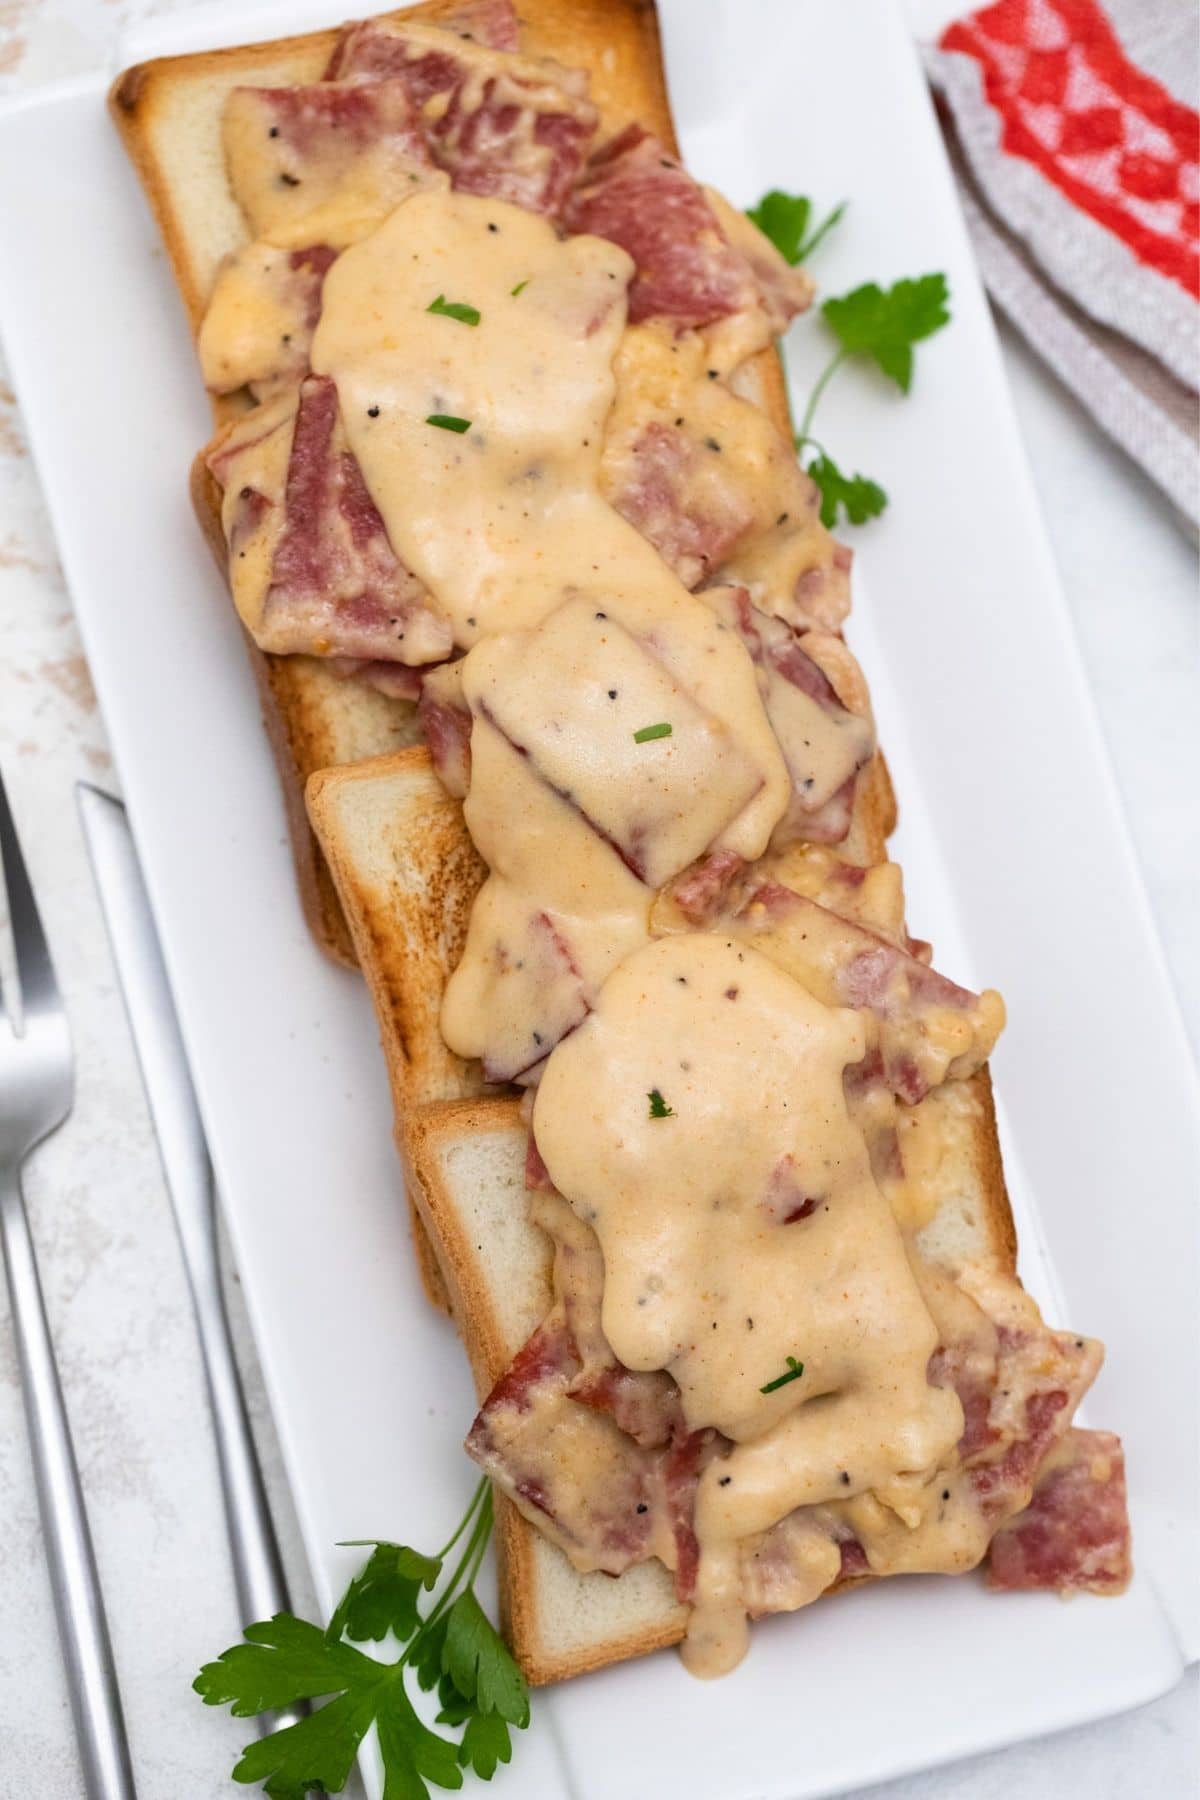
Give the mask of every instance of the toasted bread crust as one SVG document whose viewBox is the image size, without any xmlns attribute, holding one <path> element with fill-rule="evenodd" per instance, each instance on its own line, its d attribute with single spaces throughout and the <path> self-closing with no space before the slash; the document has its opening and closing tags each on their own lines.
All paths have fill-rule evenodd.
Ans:
<svg viewBox="0 0 1200 1800">
<path fill-rule="evenodd" d="M 348 846 L 340 812 L 348 797 L 340 777 L 351 769 L 328 769 L 314 773 L 308 783 L 305 835 L 326 847 L 316 860 L 335 894 L 355 894 L 355 901 L 337 916 L 346 923 L 350 954 L 362 967 L 375 1005 L 397 1121 L 409 1119 L 432 1101 L 475 1095 L 485 1090 L 480 1071 L 452 1054 L 442 1042 L 438 1021 L 444 972 L 459 959 L 475 895 L 486 872 L 463 826 L 460 805 L 444 793 L 424 746 L 416 746 L 392 757 L 378 758 L 351 766 L 378 798 L 378 815 L 378 851 L 391 862 L 367 872 Z M 446 1283 L 412 1198 L 415 1191 L 404 1132 L 398 1128 L 397 1139 L 406 1173 L 414 1245 L 425 1291 L 435 1306 L 451 1311 Z M 420 848 L 420 865 L 407 853 L 410 845 Z"/>
<path fill-rule="evenodd" d="M 307 788 L 308 813 L 341 896 L 353 896 L 348 916 L 355 948 L 376 1005 L 397 1118 L 406 1118 L 435 1100 L 471 1098 L 488 1092 L 478 1066 L 451 1053 L 440 1036 L 439 1015 L 446 975 L 460 957 L 474 900 L 487 872 L 463 824 L 461 804 L 445 792 L 424 746 L 415 746 L 398 754 L 313 774 Z M 342 809 L 367 794 L 372 806 L 373 862 L 365 868 L 354 840 L 347 841 Z"/>
</svg>

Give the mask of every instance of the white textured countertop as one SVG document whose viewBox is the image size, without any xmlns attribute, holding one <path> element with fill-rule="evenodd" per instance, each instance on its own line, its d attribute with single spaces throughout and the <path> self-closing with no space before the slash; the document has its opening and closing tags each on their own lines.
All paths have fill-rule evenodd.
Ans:
<svg viewBox="0 0 1200 1800">
<path fill-rule="evenodd" d="M 248 1728 L 201 1707 L 188 1688 L 197 1666 L 236 1638 L 238 1629 L 202 1381 L 180 1262 L 143 1097 L 75 815 L 71 784 L 79 777 L 111 783 L 111 763 L 18 415 L 0 365 L 0 757 L 71 1013 L 79 1086 L 72 1120 L 29 1164 L 27 1193 L 105 1588 L 142 1800 L 202 1800 L 243 1792 L 226 1778 Z M 1022 426 L 1146 881 L 1194 1041 L 1200 1041 L 1200 814 L 1193 801 L 1200 751 L 1195 554 L 1161 500 L 1010 336 L 1005 350 Z M 5 1301 L 0 1300 L 0 1800 L 72 1800 L 80 1791 L 49 1598 Z M 874 1790 L 889 1800 L 982 1800 L 1014 1790 L 1036 1800 L 1194 1793 L 1200 1752 L 1195 1670 L 1179 1689 L 1134 1714 Z M 108 0 L 0 0 L 0 88 L 14 91 L 108 64 L 115 33 L 160 6 Z M 311 1607 L 306 1572 L 232 1271 L 231 1296 L 249 1391 L 298 1611 Z"/>
</svg>

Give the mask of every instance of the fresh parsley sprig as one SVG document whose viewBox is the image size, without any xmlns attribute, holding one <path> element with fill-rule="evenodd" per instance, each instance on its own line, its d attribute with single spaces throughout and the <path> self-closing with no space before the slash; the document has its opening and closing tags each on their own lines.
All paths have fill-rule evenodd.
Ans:
<svg viewBox="0 0 1200 1800">
<path fill-rule="evenodd" d="M 520 1671 L 474 1596 L 474 1586 L 494 1521 L 490 1485 L 481 1480 L 452 1538 L 434 1557 L 385 1541 L 367 1540 L 373 1552 L 343 1594 L 326 1630 L 285 1613 L 245 1628 L 243 1641 L 201 1669 L 193 1687 L 209 1705 L 230 1704 L 234 1717 L 248 1717 L 320 1698 L 326 1703 L 309 1716 L 248 1746 L 232 1774 L 240 1784 L 262 1783 L 271 1800 L 298 1800 L 315 1788 L 340 1793 L 368 1729 L 375 1724 L 385 1773 L 384 1800 L 429 1800 L 429 1785 L 457 1790 L 467 1766 L 486 1781 L 512 1754 L 510 1727 L 524 1728 L 529 1722 L 529 1694 Z M 425 1691 L 437 1687 L 438 1724 L 466 1728 L 457 1742 L 428 1727 L 418 1716 L 405 1684 L 409 1668 Z M 378 1661 L 347 1642 L 377 1642 L 391 1635 L 402 1648 L 397 1661 Z M 423 1617 L 421 1597 L 436 1590 L 447 1556 L 464 1537 L 466 1542 L 451 1574 Z"/>
<path fill-rule="evenodd" d="M 810 257 L 822 240 L 840 221 L 848 203 L 844 201 L 835 206 L 818 225 L 809 231 L 815 204 L 809 197 L 794 195 L 776 189 L 768 192 L 755 208 L 749 209 L 747 215 L 780 252 L 788 263 L 794 266 Z"/>
<path fill-rule="evenodd" d="M 910 390 L 914 371 L 914 346 L 942 328 L 950 319 L 948 283 L 942 273 L 898 280 L 885 290 L 872 281 L 822 303 L 821 316 L 840 343 L 813 387 L 795 441 L 800 459 L 822 495 L 821 520 L 831 528 L 842 514 L 853 525 L 881 515 L 887 505 L 887 494 L 881 485 L 862 473 L 845 473 L 811 432 L 817 407 L 832 378 L 846 362 L 856 357 L 872 363 L 906 395 Z M 807 257 L 844 214 L 846 202 L 839 205 L 806 237 L 814 203 L 808 198 L 772 189 L 747 215 L 793 265 Z"/>
<path fill-rule="evenodd" d="M 820 311 L 842 345 L 833 360 L 836 366 L 851 355 L 866 355 L 906 394 L 910 391 L 913 369 L 913 346 L 941 329 L 950 320 L 948 285 L 945 274 L 937 273 L 899 280 L 885 290 L 869 281 L 843 296 L 825 300 Z"/>
<path fill-rule="evenodd" d="M 829 528 L 836 523 L 840 509 L 852 525 L 880 515 L 887 505 L 887 494 L 879 484 L 861 473 L 845 474 L 811 432 L 817 405 L 834 375 L 852 357 L 872 361 L 906 395 L 911 388 L 914 366 L 914 346 L 943 327 L 950 318 L 948 287 L 945 275 L 936 273 L 898 280 L 885 290 L 873 281 L 823 303 L 820 313 L 840 344 L 813 387 L 796 438 L 796 449 L 822 495 L 821 520 Z M 817 453 L 805 460 L 809 450 Z"/>
<path fill-rule="evenodd" d="M 835 524 L 840 506 L 849 524 L 858 525 L 879 516 L 889 503 L 887 493 L 878 483 L 860 473 L 847 476 L 813 439 L 798 439 L 796 449 L 801 450 L 804 443 L 812 444 L 819 453 L 804 466 L 823 497 L 819 516 L 828 529 Z"/>
</svg>

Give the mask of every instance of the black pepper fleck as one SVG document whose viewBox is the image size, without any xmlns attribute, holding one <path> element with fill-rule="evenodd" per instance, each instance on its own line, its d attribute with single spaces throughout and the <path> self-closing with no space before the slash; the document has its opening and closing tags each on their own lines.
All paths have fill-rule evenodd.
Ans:
<svg viewBox="0 0 1200 1800">
<path fill-rule="evenodd" d="M 380 414 L 380 409 L 378 405 L 373 405 L 367 409 L 367 416 L 373 418 L 377 418 Z"/>
<path fill-rule="evenodd" d="M 711 450 L 718 453 L 722 450 L 719 441 L 711 437 L 705 439 L 706 446 Z"/>
<path fill-rule="evenodd" d="M 270 138 L 277 138 L 280 134 L 278 126 L 271 126 L 268 134 Z"/>
<path fill-rule="evenodd" d="M 639 1502 L 637 1505 L 636 1510 L 638 1514 L 643 1514 L 647 1512 L 648 1508 L 647 1503 L 643 1502 Z"/>
<path fill-rule="evenodd" d="M 615 700 L 618 696 L 618 690 L 614 689 L 607 690 L 609 699 Z"/>
<path fill-rule="evenodd" d="M 844 1485 L 850 1485 L 851 1479 L 849 1472 L 845 1471 L 841 1471 L 839 1477 L 840 1482 Z"/>
<path fill-rule="evenodd" d="M 728 1475 L 719 1478 L 719 1485 L 723 1487 L 731 1484 L 732 1477 Z"/>
<path fill-rule="evenodd" d="M 292 188 L 298 187 L 301 183 L 300 179 L 287 172 L 282 172 L 279 177 L 279 181 L 281 185 Z"/>
</svg>

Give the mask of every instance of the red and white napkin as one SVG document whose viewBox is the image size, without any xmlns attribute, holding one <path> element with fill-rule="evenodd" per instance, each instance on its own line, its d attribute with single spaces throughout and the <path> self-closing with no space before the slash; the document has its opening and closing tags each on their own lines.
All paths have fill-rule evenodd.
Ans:
<svg viewBox="0 0 1200 1800">
<path fill-rule="evenodd" d="M 1200 525 L 1197 435 L 1200 380 L 1200 118 L 1197 114 L 1197 31 L 1191 0 L 1025 0 L 999 0 L 954 22 L 926 54 L 980 267 L 991 296 L 1107 432 L 1139 463 L 1193 525 Z"/>
</svg>

